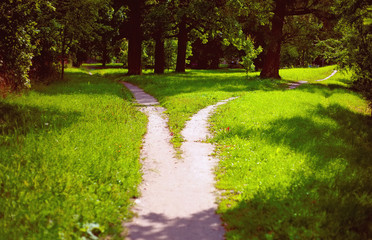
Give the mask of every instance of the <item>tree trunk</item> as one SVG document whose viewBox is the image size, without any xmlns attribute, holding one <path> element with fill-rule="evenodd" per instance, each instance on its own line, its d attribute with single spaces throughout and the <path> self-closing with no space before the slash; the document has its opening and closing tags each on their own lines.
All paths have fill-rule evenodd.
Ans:
<svg viewBox="0 0 372 240">
<path fill-rule="evenodd" d="M 65 79 L 64 78 L 65 61 L 66 44 L 66 32 L 63 28 L 62 32 L 63 30 L 62 37 L 61 58 L 61 68 L 62 66 L 61 75 L 61 80 Z"/>
<path fill-rule="evenodd" d="M 176 67 L 176 72 L 183 73 L 185 72 L 186 64 L 186 55 L 188 38 L 188 34 L 186 26 L 186 23 L 184 19 L 182 19 L 179 25 L 178 44 L 177 60 Z"/>
<path fill-rule="evenodd" d="M 268 48 L 264 61 L 262 70 L 260 76 L 262 78 L 271 78 L 280 79 L 279 73 L 281 45 L 282 41 L 283 29 L 286 7 L 285 0 L 277 0 L 272 21 L 272 27 L 269 41 Z"/>
<path fill-rule="evenodd" d="M 143 1 L 141 0 L 132 0 L 129 4 L 129 10 L 130 8 L 129 17 L 130 25 L 128 41 L 128 75 L 141 75 L 142 71 L 142 63 L 141 59 L 142 55 L 142 30 L 141 26 L 142 20 L 141 12 Z"/>
<path fill-rule="evenodd" d="M 108 51 L 106 46 L 104 46 L 102 53 L 102 67 L 106 67 L 106 63 L 108 62 Z"/>
<path fill-rule="evenodd" d="M 155 67 L 154 72 L 157 74 L 162 74 L 164 73 L 165 65 L 165 57 L 164 40 L 162 32 L 158 32 L 155 38 Z"/>
</svg>

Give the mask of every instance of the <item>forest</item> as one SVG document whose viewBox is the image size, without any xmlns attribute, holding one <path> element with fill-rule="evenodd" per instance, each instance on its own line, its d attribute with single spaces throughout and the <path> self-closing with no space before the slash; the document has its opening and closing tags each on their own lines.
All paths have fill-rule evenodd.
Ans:
<svg viewBox="0 0 372 240">
<path fill-rule="evenodd" d="M 101 62 L 103 66 L 111 62 L 119 62 L 128 68 L 128 75 L 142 74 L 142 68 L 153 68 L 155 73 L 161 74 L 166 69 L 173 69 L 177 72 L 184 72 L 187 67 L 202 69 L 216 69 L 223 63 L 229 67 L 238 66 L 250 71 L 256 68 L 261 71 L 261 78 L 280 78 L 278 71 L 282 67 L 305 66 L 320 66 L 337 63 L 339 67 L 354 72 L 355 88 L 363 92 L 367 98 L 371 99 L 370 87 L 371 80 L 371 6 L 367 0 L 326 0 L 277 0 L 273 1 L 247 0 L 217 0 L 213 1 L 191 0 L 92 0 L 47 1 L 43 0 L 19 1 L 5 0 L 0 4 L 0 34 L 2 38 L 0 44 L 0 64 L 1 87 L 4 96 L 7 92 L 30 86 L 32 81 L 49 82 L 53 74 L 59 74 L 62 79 L 66 63 L 71 63 L 74 67 L 79 66 L 84 62 Z"/>
</svg>

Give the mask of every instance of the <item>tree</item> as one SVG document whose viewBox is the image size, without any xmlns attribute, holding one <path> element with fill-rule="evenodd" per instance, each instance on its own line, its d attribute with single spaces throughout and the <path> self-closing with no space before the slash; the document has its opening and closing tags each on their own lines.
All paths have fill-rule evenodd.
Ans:
<svg viewBox="0 0 372 240">
<path fill-rule="evenodd" d="M 32 64 L 31 60 L 34 55 L 34 50 L 37 44 L 32 40 L 37 33 L 37 14 L 40 9 L 41 1 L 35 0 L 21 0 L 17 1 L 5 0 L 0 3 L 0 85 L 0 89 L 14 91 L 24 86 L 30 87 L 30 82 L 28 72 Z"/>
<path fill-rule="evenodd" d="M 335 8 L 339 21 L 336 28 L 342 36 L 341 39 L 333 39 L 328 41 L 324 41 L 323 45 L 329 54 L 328 56 L 339 62 L 341 68 L 350 70 L 353 72 L 354 88 L 362 93 L 369 102 L 370 104 L 370 108 L 372 108 L 372 29 L 372 15 L 370 2 L 366 0 L 353 0 L 349 1 L 343 0 L 338 0 Z"/>
<path fill-rule="evenodd" d="M 147 15 L 146 13 L 144 24 L 144 31 L 146 35 L 147 35 L 155 41 L 155 63 L 154 72 L 158 74 L 163 74 L 166 65 L 165 44 L 165 39 L 170 37 L 169 34 L 172 29 L 172 13 L 169 7 L 169 2 L 165 0 L 160 0 L 148 7 Z"/>
<path fill-rule="evenodd" d="M 266 49 L 264 61 L 262 70 L 260 76 L 262 78 L 275 78 L 280 79 L 279 73 L 281 48 L 283 40 L 283 27 L 287 16 L 301 15 L 312 14 L 320 18 L 326 18 L 330 16 L 330 10 L 333 1 L 329 0 L 323 0 L 325 1 L 317 0 L 275 0 L 271 2 L 272 10 L 273 15 L 271 19 L 271 29 L 268 41 L 268 45 Z"/>
<path fill-rule="evenodd" d="M 324 58 L 322 52 L 317 44 L 318 40 L 323 40 L 329 38 L 332 31 L 324 31 L 323 23 L 319 19 L 314 16 L 309 14 L 309 15 L 291 16 L 285 17 L 285 23 L 283 29 L 283 38 L 281 51 L 280 64 L 281 67 L 286 66 L 306 66 L 313 63 L 318 59 L 318 63 L 322 64 L 321 63 Z"/>
<path fill-rule="evenodd" d="M 138 75 L 142 74 L 142 63 L 141 58 L 142 50 L 143 32 L 142 28 L 143 18 L 143 12 L 145 1 L 143 0 L 127 0 L 127 4 L 129 8 L 129 14 L 128 12 L 129 22 L 127 31 L 128 37 L 128 75 Z"/>
<path fill-rule="evenodd" d="M 98 11 L 101 5 L 105 4 L 105 0 L 99 0 L 95 1 L 87 0 L 72 0 L 60 1 L 56 0 L 52 3 L 55 8 L 55 17 L 51 21 L 55 22 L 56 29 L 58 33 L 57 44 L 59 50 L 60 48 L 60 59 L 62 68 L 61 75 L 61 79 L 63 79 L 64 73 L 65 64 L 65 60 L 67 60 L 69 51 L 73 45 L 81 43 L 85 40 L 89 39 L 93 32 L 98 15 Z"/>
<path fill-rule="evenodd" d="M 177 57 L 176 71 L 181 73 L 185 72 L 186 64 L 186 60 L 189 37 L 190 32 L 194 31 L 198 32 L 199 38 L 207 34 L 207 29 L 214 29 L 219 27 L 221 25 L 218 24 L 223 17 L 218 14 L 218 9 L 222 7 L 226 2 L 221 0 L 217 1 L 208 1 L 188 0 L 184 0 L 179 2 L 175 6 L 177 10 L 175 15 L 178 29 L 177 38 L 178 42 Z"/>
</svg>

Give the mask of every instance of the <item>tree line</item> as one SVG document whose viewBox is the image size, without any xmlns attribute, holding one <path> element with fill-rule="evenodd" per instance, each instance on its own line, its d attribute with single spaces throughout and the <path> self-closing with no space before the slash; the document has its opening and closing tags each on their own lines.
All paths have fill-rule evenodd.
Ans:
<svg viewBox="0 0 372 240">
<path fill-rule="evenodd" d="M 66 60 L 71 59 L 74 66 L 79 66 L 90 58 L 98 59 L 104 65 L 114 59 L 128 66 L 128 74 L 134 75 L 142 73 L 142 68 L 145 64 L 153 67 L 155 73 L 162 74 L 166 68 L 174 68 L 176 72 L 185 72 L 187 63 L 191 60 L 191 67 L 200 68 L 218 68 L 221 57 L 228 64 L 236 63 L 242 65 L 248 72 L 256 67 L 260 69 L 262 78 L 279 78 L 279 68 L 285 66 L 304 66 L 308 64 L 320 65 L 329 62 L 335 63 L 354 72 L 355 87 L 366 94 L 368 99 L 372 100 L 371 87 L 371 6 L 368 0 L 218 0 L 211 1 L 199 0 L 18 0 L 4 0 L 0 5 L 0 88 L 13 91 L 30 85 L 30 80 L 45 81 L 58 72 L 62 79 Z"/>
</svg>

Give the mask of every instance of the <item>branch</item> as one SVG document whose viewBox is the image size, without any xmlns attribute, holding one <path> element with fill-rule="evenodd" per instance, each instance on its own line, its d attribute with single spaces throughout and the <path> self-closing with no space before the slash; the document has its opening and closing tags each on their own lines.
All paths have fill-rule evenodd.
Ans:
<svg viewBox="0 0 372 240">
<path fill-rule="evenodd" d="M 298 9 L 290 11 L 287 11 L 285 15 L 287 16 L 302 15 L 310 14 L 314 12 L 314 10 L 312 9 L 305 8 L 303 9 Z"/>
</svg>

